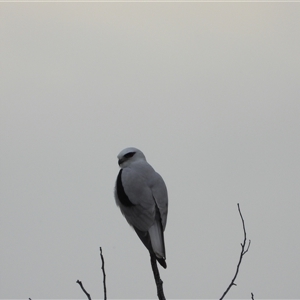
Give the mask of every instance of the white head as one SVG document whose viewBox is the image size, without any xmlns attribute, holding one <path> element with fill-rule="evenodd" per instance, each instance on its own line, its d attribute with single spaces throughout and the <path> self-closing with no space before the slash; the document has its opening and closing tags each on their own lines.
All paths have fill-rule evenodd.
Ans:
<svg viewBox="0 0 300 300">
<path fill-rule="evenodd" d="M 141 160 L 146 161 L 146 159 L 143 153 L 143 152 L 138 149 L 133 147 L 130 147 L 123 150 L 119 153 L 117 157 L 118 159 L 118 163 L 121 168 L 123 168 L 129 165 L 134 162 L 140 161 Z"/>
</svg>

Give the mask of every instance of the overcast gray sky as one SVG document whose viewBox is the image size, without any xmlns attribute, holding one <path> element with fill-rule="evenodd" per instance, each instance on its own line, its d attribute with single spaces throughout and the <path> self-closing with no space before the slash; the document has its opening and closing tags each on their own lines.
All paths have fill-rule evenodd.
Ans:
<svg viewBox="0 0 300 300">
<path fill-rule="evenodd" d="M 239 254 L 243 233 L 237 206 L 239 201 L 245 219 L 248 236 L 253 242 L 244 259 L 236 286 L 230 291 L 229 298 L 249 298 L 252 291 L 257 298 L 299 298 L 300 244 L 299 240 L 300 124 L 300 3 L 0 3 L 1 72 L 1 143 L 0 298 L 85 298 L 75 280 L 81 279 L 93 298 L 102 298 L 102 279 L 99 246 L 103 248 L 106 263 L 108 298 L 156 298 L 156 291 L 147 251 L 115 205 L 113 190 L 118 168 L 116 155 L 127 146 L 139 147 L 153 166 L 164 178 L 169 191 L 169 216 L 165 234 L 168 268 L 161 273 L 167 298 L 219 298 L 233 277 Z"/>
</svg>

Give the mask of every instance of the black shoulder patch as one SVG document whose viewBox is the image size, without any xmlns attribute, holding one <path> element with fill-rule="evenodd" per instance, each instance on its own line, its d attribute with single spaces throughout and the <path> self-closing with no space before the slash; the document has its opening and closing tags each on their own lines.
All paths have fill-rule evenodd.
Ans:
<svg viewBox="0 0 300 300">
<path fill-rule="evenodd" d="M 117 192 L 118 198 L 122 205 L 127 206 L 125 207 L 130 207 L 134 205 L 129 199 L 125 192 L 122 182 L 121 176 L 122 174 L 123 169 L 122 168 L 119 172 L 117 179 L 116 185 L 117 187 Z"/>
</svg>

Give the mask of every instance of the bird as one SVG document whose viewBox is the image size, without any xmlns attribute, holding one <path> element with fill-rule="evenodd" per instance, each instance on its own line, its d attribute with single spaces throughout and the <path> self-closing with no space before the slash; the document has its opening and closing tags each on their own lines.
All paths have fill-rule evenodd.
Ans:
<svg viewBox="0 0 300 300">
<path fill-rule="evenodd" d="M 154 257 L 163 268 L 167 269 L 166 259 L 166 255 L 164 239 L 164 231 L 166 227 L 168 210 L 168 194 L 166 185 L 163 179 L 146 160 L 146 158 L 142 151 L 132 146 L 121 151 L 117 156 L 120 169 L 116 180 L 114 194 L 116 203 L 127 221 L 133 228 L 142 242 L 148 250 L 151 257 Z"/>
</svg>

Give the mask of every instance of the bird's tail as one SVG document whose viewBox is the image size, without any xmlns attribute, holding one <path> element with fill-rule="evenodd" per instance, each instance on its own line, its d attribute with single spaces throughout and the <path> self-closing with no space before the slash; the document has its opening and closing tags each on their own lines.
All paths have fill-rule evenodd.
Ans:
<svg viewBox="0 0 300 300">
<path fill-rule="evenodd" d="M 158 258 L 156 255 L 156 259 L 163 268 L 166 269 L 167 267 L 166 261 L 165 258 Z"/>
<path fill-rule="evenodd" d="M 164 236 L 161 223 L 159 219 L 156 219 L 154 224 L 152 225 L 148 231 L 141 231 L 135 227 L 133 227 L 141 240 L 146 247 L 149 251 L 151 255 L 155 255 L 156 259 L 163 268 L 167 268 L 165 257 L 166 257 L 165 252 Z"/>
<path fill-rule="evenodd" d="M 157 257 L 163 258 L 164 256 L 165 258 L 165 251 L 164 242 L 163 233 L 161 229 L 161 225 L 157 222 L 155 222 L 148 230 L 150 237 L 152 248 Z"/>
<path fill-rule="evenodd" d="M 165 251 L 164 236 L 161 221 L 159 215 L 160 214 L 156 214 L 156 219 L 153 225 L 148 230 L 150 238 L 153 251 L 156 256 L 157 261 L 159 262 L 161 266 L 165 268 L 167 267 L 165 259 L 166 257 Z"/>
</svg>

